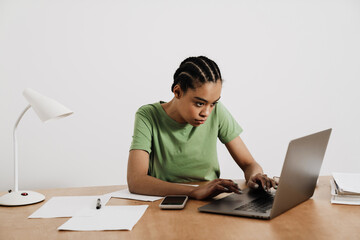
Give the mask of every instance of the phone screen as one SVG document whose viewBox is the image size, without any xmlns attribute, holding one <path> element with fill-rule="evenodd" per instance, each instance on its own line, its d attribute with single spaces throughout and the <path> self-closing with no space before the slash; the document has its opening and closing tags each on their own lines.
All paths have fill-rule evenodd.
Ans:
<svg viewBox="0 0 360 240">
<path fill-rule="evenodd" d="M 161 204 L 164 205 L 182 205 L 184 202 L 186 198 L 185 196 L 170 196 L 172 197 L 166 196 L 168 197 L 165 197 Z"/>
</svg>

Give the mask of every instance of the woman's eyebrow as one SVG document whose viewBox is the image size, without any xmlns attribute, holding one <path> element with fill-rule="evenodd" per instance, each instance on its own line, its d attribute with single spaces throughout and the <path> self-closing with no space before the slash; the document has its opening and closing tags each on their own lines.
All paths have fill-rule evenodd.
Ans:
<svg viewBox="0 0 360 240">
<path fill-rule="evenodd" d="M 208 103 L 208 101 L 200 97 L 193 97 L 201 101 L 205 101 L 204 102 Z M 215 102 L 219 101 L 221 97 L 219 97 Z"/>
</svg>

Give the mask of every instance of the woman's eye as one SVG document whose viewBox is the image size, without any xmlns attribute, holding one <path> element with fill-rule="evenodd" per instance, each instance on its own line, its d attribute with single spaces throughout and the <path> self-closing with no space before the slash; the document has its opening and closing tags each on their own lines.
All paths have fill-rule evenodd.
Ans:
<svg viewBox="0 0 360 240">
<path fill-rule="evenodd" d="M 198 102 L 197 101 L 196 106 L 200 107 L 204 105 L 204 103 Z"/>
</svg>

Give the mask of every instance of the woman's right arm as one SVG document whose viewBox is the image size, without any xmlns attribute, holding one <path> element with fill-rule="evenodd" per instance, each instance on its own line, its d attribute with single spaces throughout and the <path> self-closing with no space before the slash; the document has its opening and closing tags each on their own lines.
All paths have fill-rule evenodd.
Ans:
<svg viewBox="0 0 360 240">
<path fill-rule="evenodd" d="M 129 154 L 127 174 L 127 179 L 129 190 L 130 192 L 138 194 L 149 195 L 161 196 L 170 195 L 189 195 L 194 187 L 175 184 L 169 182 L 163 181 L 154 177 L 148 175 L 149 155 L 146 151 L 142 150 L 131 150 Z"/>
<path fill-rule="evenodd" d="M 216 179 L 204 185 L 198 187 L 190 186 L 167 182 L 148 175 L 149 159 L 149 153 L 143 150 L 135 150 L 130 151 L 128 160 L 127 179 L 129 191 L 132 193 L 147 195 L 163 196 L 170 195 L 185 195 L 199 200 L 213 197 L 223 192 L 239 192 L 237 185 L 233 181 L 224 179 Z"/>
</svg>

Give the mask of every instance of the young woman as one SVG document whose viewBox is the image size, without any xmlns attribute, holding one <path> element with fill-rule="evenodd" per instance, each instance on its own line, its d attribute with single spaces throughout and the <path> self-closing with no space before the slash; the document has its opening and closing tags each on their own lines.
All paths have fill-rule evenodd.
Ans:
<svg viewBox="0 0 360 240">
<path fill-rule="evenodd" d="M 218 138 L 227 148 L 233 159 L 244 172 L 248 187 L 255 188 L 261 187 L 266 190 L 276 186 L 275 181 L 264 175 L 261 166 L 256 162 L 239 136 L 242 129 L 228 111 L 219 101 L 221 96 L 222 82 L 220 71 L 216 63 L 204 56 L 199 57 L 189 57 L 182 62 L 174 75 L 174 81 L 171 89 L 174 95 L 173 99 L 169 102 L 159 102 L 143 106 L 136 112 L 133 139 L 129 153 L 127 179 L 130 192 L 139 194 L 164 196 L 169 195 L 185 195 L 197 199 L 203 199 L 212 197 L 224 192 L 231 192 L 240 193 L 238 186 L 231 180 L 221 179 L 216 147 Z M 206 184 L 198 187 L 177 184 L 178 182 L 210 181 Z"/>
</svg>

